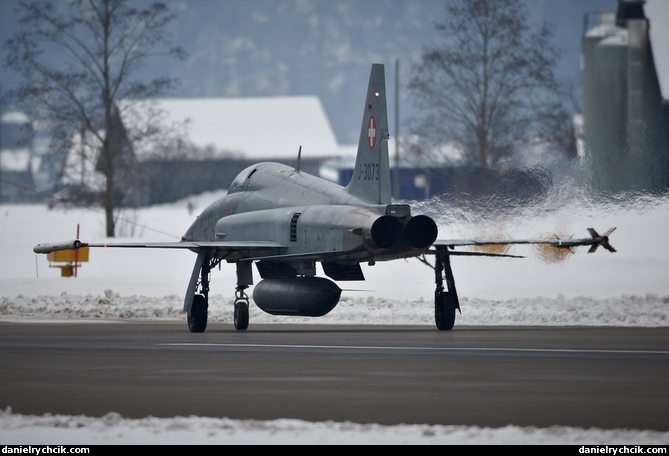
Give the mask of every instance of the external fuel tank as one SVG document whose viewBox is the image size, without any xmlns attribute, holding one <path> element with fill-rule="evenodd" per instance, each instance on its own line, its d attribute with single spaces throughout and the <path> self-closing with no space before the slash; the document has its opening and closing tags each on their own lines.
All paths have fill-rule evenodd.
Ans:
<svg viewBox="0 0 669 456">
<path fill-rule="evenodd" d="M 255 286 L 253 292 L 253 298 L 256 305 L 265 312 L 274 315 L 285 315 L 319 317 L 327 314 L 337 305 L 342 291 L 334 282 L 328 279 L 319 277 L 295 277 L 291 278 L 264 279 Z"/>
</svg>

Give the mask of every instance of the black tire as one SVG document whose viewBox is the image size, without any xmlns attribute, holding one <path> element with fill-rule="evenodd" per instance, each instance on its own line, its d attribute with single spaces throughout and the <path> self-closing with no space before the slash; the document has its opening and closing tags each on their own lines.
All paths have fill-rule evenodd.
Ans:
<svg viewBox="0 0 669 456">
<path fill-rule="evenodd" d="M 191 333 L 201 333 L 206 330 L 208 315 L 208 305 L 207 300 L 204 295 L 196 294 L 193 299 L 191 310 L 187 317 L 188 327 Z"/>
<path fill-rule="evenodd" d="M 234 325 L 237 330 L 247 330 L 249 323 L 249 304 L 244 300 L 235 301 L 234 308 Z"/>
<path fill-rule="evenodd" d="M 451 330 L 454 326 L 456 315 L 456 303 L 454 298 L 449 292 L 441 292 L 436 295 L 435 300 L 435 319 L 436 325 L 439 330 Z"/>
</svg>

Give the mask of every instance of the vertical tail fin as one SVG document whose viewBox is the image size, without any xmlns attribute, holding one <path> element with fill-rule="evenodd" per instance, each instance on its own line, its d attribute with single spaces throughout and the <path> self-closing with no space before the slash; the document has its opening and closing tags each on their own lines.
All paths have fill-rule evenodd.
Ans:
<svg viewBox="0 0 669 456">
<path fill-rule="evenodd" d="M 348 193 L 375 204 L 391 204 L 391 189 L 388 146 L 389 131 L 387 113 L 384 64 L 373 64 L 372 66 L 362 121 L 361 131 L 353 176 L 346 189 Z"/>
</svg>

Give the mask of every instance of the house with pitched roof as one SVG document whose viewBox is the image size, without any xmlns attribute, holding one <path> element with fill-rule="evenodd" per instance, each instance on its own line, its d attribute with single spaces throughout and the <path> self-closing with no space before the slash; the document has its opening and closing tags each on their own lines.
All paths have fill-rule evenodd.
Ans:
<svg viewBox="0 0 669 456">
<path fill-rule="evenodd" d="M 250 165 L 262 161 L 274 161 L 294 165 L 301 149 L 301 169 L 318 176 L 322 161 L 343 157 L 350 149 L 340 148 L 321 102 L 317 97 L 304 97 L 173 99 L 125 100 L 117 107 L 115 119 L 119 125 L 112 138 L 117 150 L 122 150 L 123 162 L 131 165 L 127 167 L 120 166 L 119 184 L 116 193 L 117 204 L 124 206 L 138 206 L 170 202 L 194 194 L 227 188 L 237 174 Z M 75 189 L 79 192 L 87 188 L 100 188 L 102 156 L 95 161 L 90 159 L 100 148 L 94 138 L 75 136 L 63 168 L 69 171 L 63 173 L 57 187 L 61 189 Z M 150 119 L 161 126 L 148 141 L 140 135 Z"/>
</svg>

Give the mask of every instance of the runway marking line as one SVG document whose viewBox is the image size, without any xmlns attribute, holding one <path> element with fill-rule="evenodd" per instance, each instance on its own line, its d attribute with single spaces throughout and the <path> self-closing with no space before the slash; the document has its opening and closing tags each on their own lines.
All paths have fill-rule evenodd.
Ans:
<svg viewBox="0 0 669 456">
<path fill-rule="evenodd" d="M 390 347 L 356 346 L 318 345 L 298 345 L 276 344 L 228 344 L 206 343 L 163 343 L 156 345 L 165 346 L 188 346 L 242 348 L 268 348 L 327 349 L 350 350 L 396 350 L 400 351 L 417 350 L 442 351 L 493 351 L 516 352 L 538 352 L 561 353 L 587 353 L 610 354 L 642 354 L 669 355 L 669 350 L 607 350 L 569 349 L 515 348 L 457 347 Z"/>
</svg>

